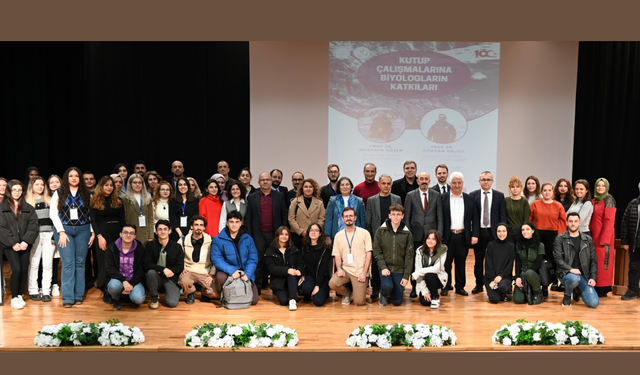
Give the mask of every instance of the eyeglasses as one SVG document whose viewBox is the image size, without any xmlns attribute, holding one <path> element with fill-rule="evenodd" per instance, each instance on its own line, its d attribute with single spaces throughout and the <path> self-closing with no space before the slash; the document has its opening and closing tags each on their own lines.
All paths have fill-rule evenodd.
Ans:
<svg viewBox="0 0 640 375">
<path fill-rule="evenodd" d="M 133 236 L 137 234 L 135 232 L 123 231 L 122 234 L 128 236 Z"/>
<path fill-rule="evenodd" d="M 480 182 L 490 182 L 494 180 L 492 179 L 488 179 L 484 178 L 486 179 L 480 179 Z"/>
</svg>

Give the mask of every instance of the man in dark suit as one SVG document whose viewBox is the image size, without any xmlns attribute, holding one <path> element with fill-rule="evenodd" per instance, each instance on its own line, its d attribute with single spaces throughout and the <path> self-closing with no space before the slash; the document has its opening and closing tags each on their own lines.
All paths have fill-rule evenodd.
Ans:
<svg viewBox="0 0 640 375">
<path fill-rule="evenodd" d="M 417 164 L 413 161 L 406 161 L 403 166 L 404 172 L 404 177 L 393 182 L 391 193 L 392 193 L 400 197 L 402 201 L 403 206 L 407 193 L 418 188 L 418 184 L 416 178 Z"/>
<path fill-rule="evenodd" d="M 466 282 L 465 265 L 469 248 L 477 243 L 479 234 L 478 215 L 473 197 L 463 192 L 464 178 L 461 172 L 453 172 L 450 177 L 451 192 L 441 196 L 442 200 L 443 218 L 443 238 L 444 242 L 448 247 L 447 257 L 445 263 L 445 269 L 449 276 L 447 284 L 443 289 L 441 294 L 447 296 L 448 290 L 452 290 L 451 283 L 451 270 L 453 261 L 455 260 L 455 283 L 456 293 L 465 296 L 469 295 L 464 289 Z"/>
<path fill-rule="evenodd" d="M 380 188 L 380 192 L 373 196 L 369 197 L 366 209 L 366 228 L 373 239 L 377 230 L 385 221 L 389 217 L 390 207 L 394 204 L 401 204 L 401 199 L 396 195 L 391 193 L 392 179 L 388 174 L 382 174 L 379 179 L 378 184 Z M 377 263 L 374 259 L 371 264 L 371 286 L 372 288 L 371 299 L 376 300 L 379 294 L 381 282 Z"/>
<path fill-rule="evenodd" d="M 448 172 L 448 168 L 445 164 L 441 164 L 435 167 L 435 171 L 437 182 L 431 189 L 440 193 L 440 194 L 444 194 L 449 193 L 451 189 L 449 184 L 447 184 Z"/>
<path fill-rule="evenodd" d="M 264 254 L 268 246 L 273 242 L 275 235 L 275 231 L 281 226 L 288 226 L 288 207 L 285 202 L 284 195 L 279 191 L 271 189 L 272 179 L 270 173 L 264 172 L 259 175 L 259 180 L 260 190 L 253 194 L 250 194 L 247 198 L 247 209 L 245 222 L 258 250 L 258 265 L 256 271 L 255 281 L 259 294 L 262 287 L 268 286 L 268 274 L 264 265 Z"/>
<path fill-rule="evenodd" d="M 474 269 L 474 273 L 476 281 L 476 285 L 472 292 L 474 294 L 483 292 L 484 275 L 483 268 L 486 249 L 489 242 L 497 238 L 496 231 L 498 223 L 507 223 L 506 207 L 504 194 L 491 188 L 494 180 L 491 172 L 485 171 L 480 174 L 479 183 L 482 188 L 469 193 L 474 199 L 479 218 L 480 236 L 477 243 L 474 247 L 475 262 Z"/>
<path fill-rule="evenodd" d="M 405 221 L 411 230 L 414 243 L 414 250 L 422 246 L 425 234 L 430 230 L 438 230 L 441 234 L 443 230 L 443 214 L 440 193 L 434 190 L 429 189 L 430 177 L 427 172 L 422 172 L 418 175 L 418 179 L 419 188 L 408 193 L 405 200 Z M 412 284 L 413 288 L 410 295 L 411 298 L 417 298 L 417 294 L 415 288 L 416 283 L 413 279 Z"/>
</svg>

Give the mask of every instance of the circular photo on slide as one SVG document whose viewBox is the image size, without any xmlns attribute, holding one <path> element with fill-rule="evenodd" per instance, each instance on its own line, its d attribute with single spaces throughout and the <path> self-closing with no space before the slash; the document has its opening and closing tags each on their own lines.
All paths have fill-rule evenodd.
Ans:
<svg viewBox="0 0 640 375">
<path fill-rule="evenodd" d="M 390 108 L 382 107 L 367 110 L 358 120 L 358 129 L 362 136 L 371 141 L 381 143 L 385 143 L 393 141 L 397 139 L 404 133 L 405 127 L 405 121 L 400 113 Z"/>
<path fill-rule="evenodd" d="M 420 125 L 420 129 L 424 137 L 429 141 L 440 144 L 447 144 L 455 142 L 459 140 L 466 134 L 468 127 L 468 123 L 462 114 L 452 109 L 444 108 L 440 108 L 428 112 L 421 120 Z"/>
</svg>

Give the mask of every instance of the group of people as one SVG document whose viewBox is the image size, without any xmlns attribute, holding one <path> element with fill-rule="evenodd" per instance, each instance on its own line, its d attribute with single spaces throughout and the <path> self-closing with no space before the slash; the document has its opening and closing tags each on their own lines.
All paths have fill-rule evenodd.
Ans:
<svg viewBox="0 0 640 375">
<path fill-rule="evenodd" d="M 369 285 L 372 299 L 384 306 L 402 304 L 405 288 L 412 284 L 410 298 L 417 298 L 421 305 L 437 309 L 449 290 L 466 297 L 466 258 L 471 247 L 475 254 L 473 295 L 486 291 L 490 302 L 541 303 L 549 290 L 564 292 L 563 306 L 581 298 L 591 308 L 612 289 L 613 277 L 615 200 L 608 193 L 610 184 L 604 179 L 597 179 L 592 200 L 588 181 L 540 183 L 536 176 L 509 179 L 509 197 L 492 188 L 494 175 L 487 170 L 478 177 L 481 188 L 468 194 L 464 192 L 464 176 L 442 164 L 435 167 L 436 183 L 432 186 L 429 172 L 418 172 L 415 161 L 404 162 L 404 177 L 394 181 L 388 174 L 377 175 L 377 167 L 369 162 L 363 167 L 364 181 L 355 186 L 349 177 L 340 177 L 340 167 L 331 163 L 327 169 L 328 184 L 324 186 L 296 171 L 292 176 L 292 190 L 282 186 L 283 174 L 277 169 L 259 174 L 257 189 L 251 185 L 252 174 L 248 168 L 241 169 L 237 179 L 230 178 L 228 162 L 220 161 L 216 172 L 200 187 L 195 179 L 184 176 L 184 163 L 173 161 L 170 175 L 163 179 L 156 171 L 147 171 L 144 161 L 137 161 L 131 174 L 125 164 L 118 164 L 111 175 L 96 180 L 93 173 L 70 167 L 61 178 L 53 174 L 46 181 L 31 167 L 25 182 L 0 178 L 0 243 L 10 265 L 11 306 L 24 309 L 27 280 L 29 300 L 48 302 L 61 289 L 63 308 L 83 303 L 86 286 L 94 286 L 103 291 L 103 301 L 120 311 L 124 301 L 140 306 L 150 295 L 150 309 L 159 308 L 159 293 L 164 292 L 166 307 L 176 307 L 183 293 L 187 304 L 193 304 L 198 288 L 203 302 L 219 298 L 227 278 L 251 280 L 254 304 L 258 303 L 262 288 L 271 288 L 279 303 L 295 311 L 300 300 L 322 307 L 333 289 L 344 305 L 366 305 Z M 639 198 L 630 203 L 623 218 L 622 243 L 625 250 L 631 249 L 630 284 L 624 300 L 636 298 L 640 273 L 640 257 L 636 253 Z M 57 253 L 62 261 L 61 288 L 57 287 Z M 455 262 L 455 283 L 450 274 Z"/>
</svg>

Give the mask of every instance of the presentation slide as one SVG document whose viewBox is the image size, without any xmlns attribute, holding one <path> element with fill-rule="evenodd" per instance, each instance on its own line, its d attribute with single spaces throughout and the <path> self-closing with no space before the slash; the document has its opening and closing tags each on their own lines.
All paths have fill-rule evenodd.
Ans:
<svg viewBox="0 0 640 375">
<path fill-rule="evenodd" d="M 500 55 L 500 43 L 421 42 L 399 41 L 389 42 L 335 41 L 329 43 L 329 91 L 328 162 L 341 166 L 341 175 L 353 177 L 356 184 L 360 180 L 364 163 L 371 162 L 377 165 L 379 173 L 388 173 L 394 180 L 403 176 L 403 163 L 407 160 L 416 161 L 419 171 L 429 171 L 435 184 L 434 167 L 444 162 L 451 172 L 458 170 L 473 182 L 483 170 L 496 171 L 498 123 L 498 98 Z"/>
</svg>

